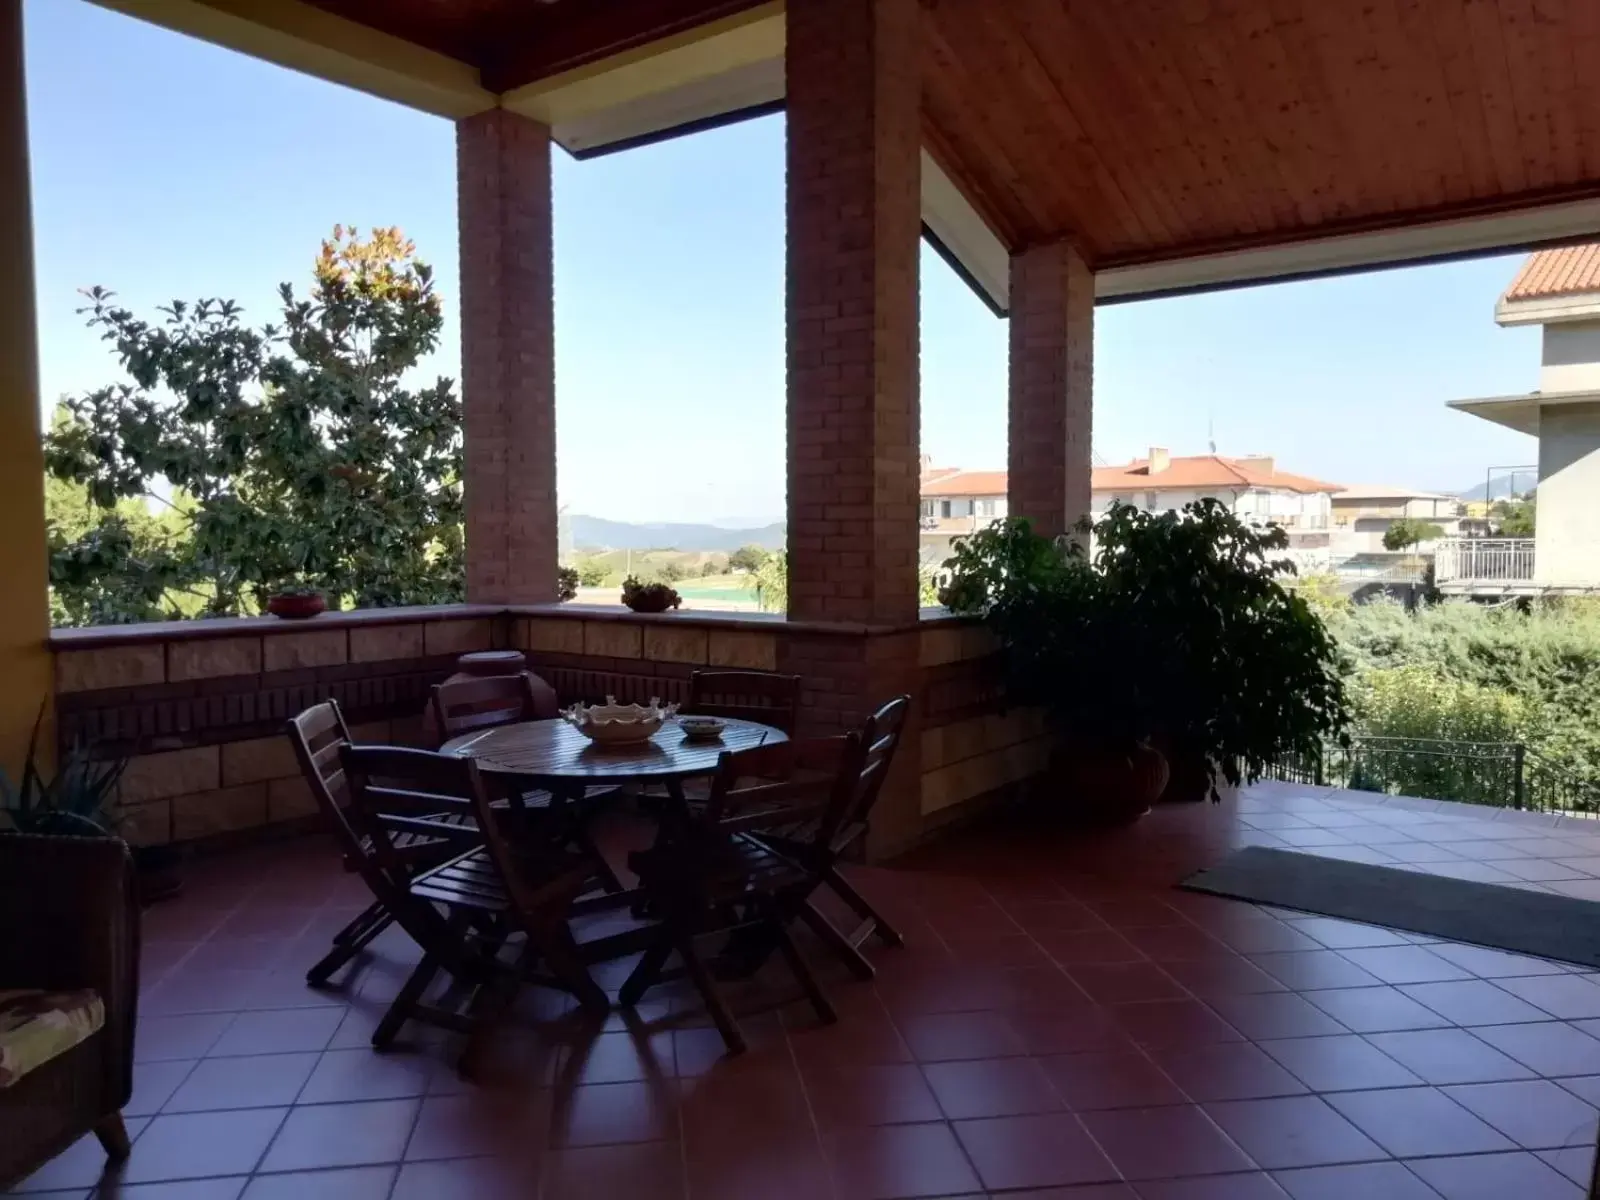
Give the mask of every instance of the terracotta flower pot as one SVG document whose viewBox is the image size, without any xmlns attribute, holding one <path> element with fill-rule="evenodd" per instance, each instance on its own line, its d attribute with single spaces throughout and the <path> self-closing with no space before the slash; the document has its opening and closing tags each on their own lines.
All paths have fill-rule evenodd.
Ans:
<svg viewBox="0 0 1600 1200">
<path fill-rule="evenodd" d="M 626 603 L 630 610 L 636 613 L 661 613 L 676 607 L 668 596 L 645 596 Z"/>
<path fill-rule="evenodd" d="M 1211 799 L 1214 771 L 1212 761 L 1203 749 L 1169 740 L 1162 748 L 1170 767 L 1170 776 L 1159 798 L 1159 803 L 1197 803 Z"/>
<path fill-rule="evenodd" d="M 319 593 L 279 593 L 268 598 L 267 607 L 269 613 L 283 619 L 308 619 L 325 611 L 326 605 L 324 597 Z"/>
<path fill-rule="evenodd" d="M 1098 828 L 1128 825 L 1147 813 L 1168 784 L 1168 764 L 1162 753 L 1145 743 L 1117 750 L 1101 744 L 1065 741 L 1053 751 L 1048 775 L 1055 801 L 1074 824 Z"/>
</svg>

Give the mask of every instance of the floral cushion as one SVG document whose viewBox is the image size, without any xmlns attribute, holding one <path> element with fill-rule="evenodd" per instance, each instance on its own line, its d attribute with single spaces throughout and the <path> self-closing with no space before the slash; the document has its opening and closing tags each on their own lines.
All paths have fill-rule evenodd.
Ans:
<svg viewBox="0 0 1600 1200">
<path fill-rule="evenodd" d="M 89 1037 L 103 1026 L 105 1019 L 104 1003 L 94 990 L 51 992 L 39 990 L 0 990 L 0 1088 L 8 1087 L 32 1070 L 63 1054 Z"/>
</svg>

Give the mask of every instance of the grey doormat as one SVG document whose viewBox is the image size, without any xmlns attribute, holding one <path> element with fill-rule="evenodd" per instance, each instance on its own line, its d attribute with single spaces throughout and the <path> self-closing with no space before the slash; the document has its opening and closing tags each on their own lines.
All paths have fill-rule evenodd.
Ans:
<svg viewBox="0 0 1600 1200">
<path fill-rule="evenodd" d="M 1235 852 L 1219 863 L 1190 877 L 1179 885 L 1185 889 L 1434 936 L 1443 939 L 1600 968 L 1600 903 L 1489 883 L 1464 880 L 1253 845 Z"/>
</svg>

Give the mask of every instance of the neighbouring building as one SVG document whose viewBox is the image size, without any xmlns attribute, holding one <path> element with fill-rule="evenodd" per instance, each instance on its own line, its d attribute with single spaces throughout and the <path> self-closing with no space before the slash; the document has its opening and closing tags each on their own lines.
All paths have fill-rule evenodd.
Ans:
<svg viewBox="0 0 1600 1200">
<path fill-rule="evenodd" d="M 1330 532 L 1333 494 L 1343 486 L 1279 470 L 1272 457 L 1172 456 L 1167 449 L 1154 446 L 1146 457 L 1119 466 L 1096 466 L 1092 473 L 1092 508 L 1099 515 L 1117 500 L 1151 512 L 1174 509 L 1204 498 L 1215 499 L 1253 523 L 1281 525 L 1290 533 L 1290 555 L 1302 572 L 1326 570 L 1330 563 Z M 921 480 L 921 552 L 924 562 L 940 563 L 950 555 L 954 540 L 1007 515 L 1007 472 L 936 468 L 925 460 Z"/>
<path fill-rule="evenodd" d="M 1465 508 L 1458 497 L 1398 486 L 1365 485 L 1348 488 L 1332 495 L 1332 539 L 1333 557 L 1336 562 L 1359 555 L 1387 553 L 1383 539 L 1396 520 L 1407 519 L 1438 525 L 1444 538 L 1461 535 Z M 1414 549 L 1429 552 L 1435 544 L 1436 539 L 1418 544 Z"/>
<path fill-rule="evenodd" d="M 1535 324 L 1543 329 L 1539 389 L 1530 393 L 1451 401 L 1452 408 L 1527 434 L 1538 440 L 1537 521 L 1533 539 L 1477 539 L 1439 545 L 1439 583 L 1448 591 L 1506 594 L 1600 591 L 1600 242 L 1535 252 L 1531 254 L 1496 305 L 1495 322 L 1504 327 Z"/>
</svg>

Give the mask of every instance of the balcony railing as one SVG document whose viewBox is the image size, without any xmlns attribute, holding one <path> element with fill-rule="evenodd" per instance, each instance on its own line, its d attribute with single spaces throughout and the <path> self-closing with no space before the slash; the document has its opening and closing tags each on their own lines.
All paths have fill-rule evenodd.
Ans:
<svg viewBox="0 0 1600 1200">
<path fill-rule="evenodd" d="M 1531 581 L 1534 577 L 1535 539 L 1495 539 L 1451 538 L 1441 540 L 1435 544 L 1435 575 L 1437 583 L 1498 583 Z"/>
</svg>

